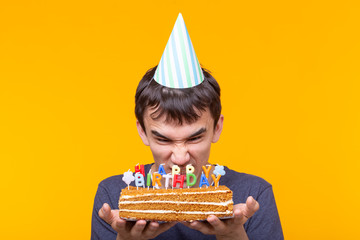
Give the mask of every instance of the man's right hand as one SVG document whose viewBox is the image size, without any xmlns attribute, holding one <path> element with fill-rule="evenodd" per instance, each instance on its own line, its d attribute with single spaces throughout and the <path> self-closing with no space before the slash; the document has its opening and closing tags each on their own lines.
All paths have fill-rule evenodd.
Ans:
<svg viewBox="0 0 360 240">
<path fill-rule="evenodd" d="M 160 224 L 156 222 L 150 222 L 148 223 L 144 220 L 140 220 L 133 222 L 127 221 L 119 217 L 119 210 L 111 210 L 110 206 L 105 202 L 102 207 L 98 212 L 99 216 L 113 228 L 117 233 L 117 240 L 130 240 L 134 239 L 139 240 L 151 239 L 166 231 L 176 224 L 175 222 L 164 223 Z"/>
</svg>

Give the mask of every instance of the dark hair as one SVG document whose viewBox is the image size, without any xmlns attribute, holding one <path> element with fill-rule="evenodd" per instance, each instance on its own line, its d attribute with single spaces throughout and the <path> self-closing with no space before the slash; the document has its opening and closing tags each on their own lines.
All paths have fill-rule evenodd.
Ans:
<svg viewBox="0 0 360 240">
<path fill-rule="evenodd" d="M 157 109 L 149 116 L 155 120 L 160 118 L 165 114 L 167 122 L 174 121 L 181 125 L 185 122 L 191 124 L 200 118 L 201 113 L 209 109 L 212 117 L 214 120 L 214 127 L 215 127 L 219 118 L 221 113 L 220 88 L 216 80 L 212 76 L 208 70 L 202 68 L 204 76 L 204 81 L 200 84 L 194 87 L 181 89 L 169 88 L 161 85 L 154 81 L 153 79 L 157 66 L 148 70 L 139 83 L 136 91 L 135 100 L 135 114 L 142 128 L 145 132 L 144 119 L 144 114 L 147 108 Z"/>
</svg>

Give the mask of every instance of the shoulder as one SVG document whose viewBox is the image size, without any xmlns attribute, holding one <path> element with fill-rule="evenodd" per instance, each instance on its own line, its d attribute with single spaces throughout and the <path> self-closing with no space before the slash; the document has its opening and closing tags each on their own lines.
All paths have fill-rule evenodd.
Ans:
<svg viewBox="0 0 360 240">
<path fill-rule="evenodd" d="M 122 176 L 124 175 L 117 175 L 106 178 L 99 183 L 99 187 L 106 188 L 104 189 L 111 188 L 117 188 L 121 185 L 125 185 L 123 181 L 122 180 Z"/>
<path fill-rule="evenodd" d="M 220 184 L 226 185 L 228 187 L 232 190 L 234 195 L 234 199 L 238 202 L 245 202 L 248 196 L 252 196 L 256 199 L 259 196 L 266 190 L 272 188 L 271 184 L 262 178 L 254 175 L 243 173 L 238 172 L 225 167 L 226 174 L 222 177 L 225 179 L 220 179 Z"/>
<path fill-rule="evenodd" d="M 111 207 L 112 209 L 117 208 L 118 208 L 117 205 L 118 199 L 120 195 L 121 190 L 126 187 L 125 183 L 120 179 L 122 179 L 122 175 L 117 175 L 115 176 L 109 177 L 101 181 L 98 186 L 97 192 L 95 198 L 95 203 L 97 203 L 99 209 L 103 204 L 104 203 L 108 203 Z"/>
<path fill-rule="evenodd" d="M 226 174 L 223 176 L 224 180 L 224 184 L 228 186 L 228 187 L 241 185 L 243 186 L 260 188 L 264 188 L 271 187 L 271 186 L 272 185 L 262 178 L 261 177 L 250 174 L 243 173 L 232 170 L 227 167 L 225 167 Z"/>
</svg>

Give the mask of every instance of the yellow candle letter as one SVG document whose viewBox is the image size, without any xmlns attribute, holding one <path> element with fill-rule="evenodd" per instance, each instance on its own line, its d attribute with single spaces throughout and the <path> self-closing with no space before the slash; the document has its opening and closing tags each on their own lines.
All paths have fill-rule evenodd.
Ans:
<svg viewBox="0 0 360 240">
<path fill-rule="evenodd" d="M 205 167 L 206 166 L 202 166 L 203 171 L 205 172 L 206 178 L 209 178 L 209 175 L 212 165 L 208 165 Z"/>
<path fill-rule="evenodd" d="M 211 175 L 211 176 L 214 182 L 216 188 L 217 187 L 219 186 L 219 181 L 221 176 L 219 173 L 217 177 L 216 178 L 214 174 Z"/>
</svg>

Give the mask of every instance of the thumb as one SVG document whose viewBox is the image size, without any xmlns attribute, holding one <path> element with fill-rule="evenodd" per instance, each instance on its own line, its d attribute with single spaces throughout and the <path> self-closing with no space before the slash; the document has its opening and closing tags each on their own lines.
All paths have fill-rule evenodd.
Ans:
<svg viewBox="0 0 360 240">
<path fill-rule="evenodd" d="M 106 203 L 104 203 L 102 207 L 99 211 L 98 213 L 100 217 L 101 218 L 106 222 L 111 225 L 112 221 L 111 213 L 111 209 L 109 205 Z"/>
<path fill-rule="evenodd" d="M 260 207 L 258 202 L 251 196 L 249 196 L 246 201 L 245 210 L 244 208 L 243 214 L 248 218 L 252 217 L 256 211 L 258 211 Z"/>
</svg>

